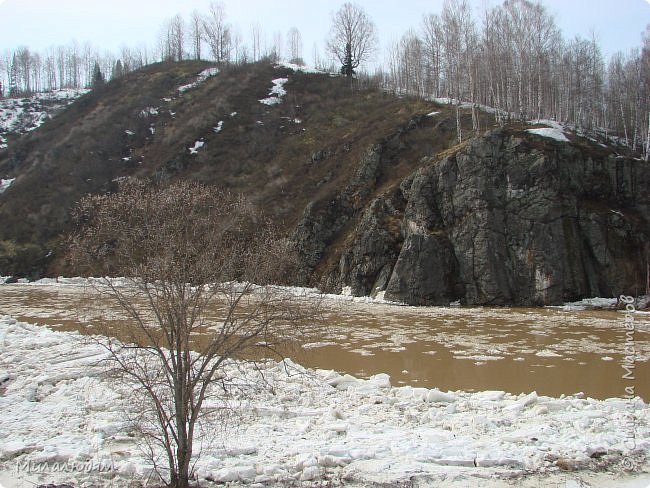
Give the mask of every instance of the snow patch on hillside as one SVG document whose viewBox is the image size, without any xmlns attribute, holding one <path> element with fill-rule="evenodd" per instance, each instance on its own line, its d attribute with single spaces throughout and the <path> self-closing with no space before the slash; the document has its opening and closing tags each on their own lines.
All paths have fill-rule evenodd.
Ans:
<svg viewBox="0 0 650 488">
<path fill-rule="evenodd" d="M 470 102 L 461 101 L 457 99 L 446 97 L 434 97 L 427 100 L 443 105 L 451 105 L 463 109 L 470 109 L 474 108 L 482 111 L 486 113 L 495 114 L 499 114 L 502 116 L 506 116 L 507 112 L 496 108 L 485 105 L 478 104 Z"/>
<path fill-rule="evenodd" d="M 322 74 L 327 72 L 320 70 L 315 68 L 311 68 L 304 65 L 300 65 L 288 62 L 282 62 L 276 63 L 275 68 L 286 68 L 296 72 L 301 72 L 309 74 Z"/>
<path fill-rule="evenodd" d="M 197 76 L 196 80 L 189 84 L 183 85 L 177 88 L 177 90 L 181 95 L 187 91 L 197 87 L 207 80 L 209 77 L 216 76 L 219 72 L 218 68 L 208 68 L 208 69 L 201 71 Z"/>
<path fill-rule="evenodd" d="M 200 149 L 206 144 L 204 143 L 206 142 L 198 140 L 200 141 L 196 141 L 192 147 L 188 148 L 188 149 L 190 152 L 190 154 L 194 155 L 198 154 L 199 149 Z"/>
<path fill-rule="evenodd" d="M 635 463 L 650 447 L 650 407 L 640 399 L 614 398 L 600 401 L 579 395 L 554 398 L 531 393 L 514 395 L 499 391 L 469 392 L 392 386 L 389 375 L 377 374 L 365 380 L 332 371 L 307 369 L 288 360 L 263 362 L 258 370 L 249 364 L 230 362 L 223 371 L 227 377 L 241 386 L 229 403 L 239 410 L 247 421 L 214 443 L 200 432 L 212 432 L 211 425 L 197 431 L 197 445 L 204 447 L 195 468 L 199 480 L 211 479 L 218 482 L 277 483 L 337 478 L 356 483 L 406 483 L 415 474 L 435 480 L 459 480 L 458 486 L 473 486 L 482 479 L 514 476 L 557 469 L 556 464 L 588 467 L 595 459 L 606 460 L 612 471 L 626 458 Z M 150 474 L 151 467 L 133 439 L 137 434 L 124 419 L 133 390 L 118 386 L 102 375 L 101 361 L 107 354 L 101 345 L 76 333 L 62 333 L 0 316 L 0 363 L 3 370 L 0 427 L 6 441 L 0 445 L 0 476 L 27 476 L 13 471 L 17 463 L 94 463 L 109 466 L 118 481 Z M 74 472 L 75 484 L 99 484 L 98 472 Z M 629 411 L 635 414 L 636 450 L 629 450 Z M 69 481 L 70 472 L 47 473 L 47 483 Z M 222 405 L 218 394 L 208 405 L 216 408 Z"/>
<path fill-rule="evenodd" d="M 42 93 L 38 93 L 26 98 L 10 98 L 0 99 L 0 149 L 7 148 L 6 135 L 11 134 L 23 134 L 34 130 L 41 126 L 42 124 L 89 90 L 85 89 L 65 89 Z"/>
<path fill-rule="evenodd" d="M 570 140 L 564 135 L 565 127 L 561 124 L 556 121 L 551 120 L 547 119 L 538 119 L 528 122 L 531 124 L 539 124 L 548 125 L 549 127 L 540 128 L 534 129 L 528 129 L 527 132 L 532 134 L 562 142 L 567 142 Z"/>
<path fill-rule="evenodd" d="M 0 179 L 0 194 L 5 192 L 11 185 L 14 182 L 15 178 L 10 178 L 12 179 Z"/>
<path fill-rule="evenodd" d="M 159 115 L 159 111 L 158 107 L 153 107 L 149 106 L 151 107 L 147 107 L 140 111 L 139 116 L 141 118 L 147 118 L 151 116 L 157 116 Z"/>
<path fill-rule="evenodd" d="M 529 129 L 526 131 L 532 134 L 562 142 L 567 142 L 570 140 L 564 135 L 563 131 L 553 128 L 541 128 L 537 129 Z"/>
<path fill-rule="evenodd" d="M 278 78 L 273 80 L 272 79 L 273 86 L 269 93 L 269 97 L 259 100 L 260 103 L 270 106 L 276 105 L 281 103 L 283 98 L 286 94 L 286 90 L 284 89 L 284 85 L 288 82 L 288 78 Z"/>
</svg>

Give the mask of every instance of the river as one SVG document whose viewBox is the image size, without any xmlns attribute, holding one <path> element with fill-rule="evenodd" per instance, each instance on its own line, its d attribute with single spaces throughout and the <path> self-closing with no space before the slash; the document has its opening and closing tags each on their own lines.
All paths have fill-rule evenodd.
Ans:
<svg viewBox="0 0 650 488">
<path fill-rule="evenodd" d="M 567 310 L 552 308 L 514 308 L 410 307 L 376 303 L 363 303 L 328 299 L 323 302 L 327 337 L 318 343 L 308 343 L 294 352 L 294 359 L 305 366 L 331 369 L 363 378 L 381 372 L 390 374 L 393 384 L 466 391 L 501 390 L 512 393 L 536 391 L 542 395 L 556 396 L 580 392 L 597 399 L 626 396 L 626 387 L 633 387 L 636 395 L 650 402 L 650 313 L 634 313 L 634 334 L 626 336 L 625 315 L 622 311 L 596 310 Z M 104 319 L 83 313 L 88 296 L 83 287 L 22 284 L 0 285 L 0 315 L 12 315 L 17 320 L 47 326 L 55 330 L 76 330 L 91 334 Z M 623 368 L 626 347 L 633 346 L 636 354 L 632 380 Z M 114 324 L 108 326 L 117 332 L 123 325 L 118 311 L 112 310 Z M 100 303 L 100 308 L 110 312 L 110 306 Z"/>
</svg>

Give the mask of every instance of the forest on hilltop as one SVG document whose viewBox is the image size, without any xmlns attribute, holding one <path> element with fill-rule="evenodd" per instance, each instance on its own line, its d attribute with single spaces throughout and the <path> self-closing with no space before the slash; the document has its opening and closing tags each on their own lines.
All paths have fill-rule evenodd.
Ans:
<svg viewBox="0 0 650 488">
<path fill-rule="evenodd" d="M 575 125 L 578 129 L 596 129 L 619 135 L 626 144 L 648 159 L 650 115 L 650 29 L 643 34 L 640 48 L 627 53 L 618 52 L 605 60 L 596 37 L 565 39 L 544 3 L 525 0 L 506 0 L 501 4 L 483 11 L 481 18 L 475 18 L 468 0 L 445 0 L 441 13 L 423 15 L 422 23 L 385 48 L 383 55 L 384 63 L 375 63 L 373 73 L 361 70 L 356 75 L 393 91 L 427 98 L 442 97 L 495 108 L 498 118 L 551 119 Z M 194 11 L 187 21 L 179 14 L 165 22 L 153 46 L 123 47 L 120 53 L 102 52 L 88 43 L 53 47 L 44 52 L 35 52 L 23 45 L 0 55 L 0 96 L 24 96 L 33 92 L 91 86 L 99 68 L 104 78 L 111 79 L 158 61 L 207 60 L 223 64 L 245 64 L 266 58 L 274 62 L 285 60 L 301 65 L 303 57 L 302 37 L 298 28 L 292 27 L 286 35 L 276 31 L 270 41 L 260 24 L 251 26 L 248 40 L 244 38 L 234 21 L 230 22 L 223 4 L 213 2 L 207 12 Z M 326 41 L 324 57 L 314 48 L 314 66 L 325 71 L 341 71 L 342 58 L 336 53 L 343 49 L 336 34 L 341 26 L 341 13 L 348 9 L 354 15 L 351 26 L 364 25 L 365 32 L 351 31 L 352 43 L 366 41 L 364 57 L 355 61 L 367 69 L 366 54 L 376 50 L 376 28 L 361 7 L 345 3 L 332 19 L 330 38 Z M 475 116 L 474 129 L 480 120 Z"/>
</svg>

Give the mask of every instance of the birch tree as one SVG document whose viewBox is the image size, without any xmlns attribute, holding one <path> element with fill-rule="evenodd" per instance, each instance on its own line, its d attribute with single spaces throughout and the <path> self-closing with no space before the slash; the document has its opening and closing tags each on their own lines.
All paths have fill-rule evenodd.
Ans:
<svg viewBox="0 0 650 488">
<path fill-rule="evenodd" d="M 442 48 L 443 44 L 443 37 L 441 23 L 439 16 L 435 14 L 431 14 L 423 16 L 422 27 L 422 42 L 423 54 L 425 57 L 424 64 L 426 71 L 426 78 L 430 93 L 437 97 L 441 96 L 442 78 L 441 80 L 443 52 Z"/>
</svg>

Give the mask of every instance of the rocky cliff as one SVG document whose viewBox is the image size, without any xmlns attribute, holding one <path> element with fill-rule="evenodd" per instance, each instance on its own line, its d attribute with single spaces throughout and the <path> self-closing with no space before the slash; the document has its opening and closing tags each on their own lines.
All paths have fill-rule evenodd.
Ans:
<svg viewBox="0 0 650 488">
<path fill-rule="evenodd" d="M 307 266 L 311 267 L 326 287 L 339 291 L 348 286 L 353 295 L 375 295 L 383 291 L 385 298 L 417 305 L 445 305 L 455 301 L 468 304 L 517 305 L 555 304 L 590 296 L 613 296 L 644 291 L 648 253 L 650 205 L 650 178 L 647 164 L 634 159 L 619 157 L 585 140 L 572 143 L 550 140 L 521 130 L 496 129 L 442 156 L 433 155 L 421 161 L 421 166 L 392 187 L 370 199 L 363 209 L 357 209 L 351 196 L 357 187 L 373 188 L 379 172 L 391 170 L 382 163 L 387 144 L 372 146 L 360 161 L 357 176 L 340 196 L 317 212 L 308 207 L 296 232 Z M 339 234 L 347 226 L 343 240 Z"/>
</svg>

